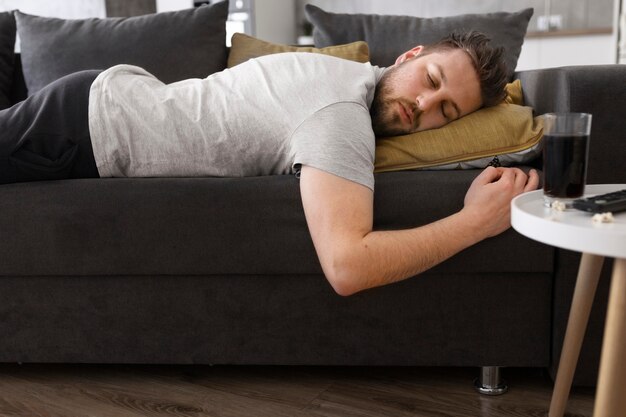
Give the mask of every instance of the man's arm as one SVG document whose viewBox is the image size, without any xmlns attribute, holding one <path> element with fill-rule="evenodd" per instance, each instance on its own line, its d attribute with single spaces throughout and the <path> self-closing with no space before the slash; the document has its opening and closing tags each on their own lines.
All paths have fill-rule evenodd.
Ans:
<svg viewBox="0 0 626 417">
<path fill-rule="evenodd" d="M 341 295 L 349 295 L 365 289 L 395 282 L 419 274 L 464 249 L 486 238 L 500 233 L 510 227 L 510 201 L 515 195 L 538 188 L 538 175 L 534 170 L 528 177 L 522 170 L 509 168 L 487 168 L 474 180 L 465 198 L 464 209 L 450 216 L 418 228 L 394 231 L 373 231 L 373 191 L 356 183 L 308 166 L 303 166 L 301 173 L 301 194 L 306 218 L 316 251 L 325 275 L 336 292 Z"/>
</svg>

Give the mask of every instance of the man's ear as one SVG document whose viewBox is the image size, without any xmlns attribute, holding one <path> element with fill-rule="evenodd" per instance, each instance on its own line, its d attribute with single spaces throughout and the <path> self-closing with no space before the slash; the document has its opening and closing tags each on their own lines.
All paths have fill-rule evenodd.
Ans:
<svg viewBox="0 0 626 417">
<path fill-rule="evenodd" d="M 419 45 L 405 52 L 397 58 L 394 65 L 397 65 L 416 56 L 420 54 L 423 48 L 424 48 L 423 45 Z"/>
</svg>

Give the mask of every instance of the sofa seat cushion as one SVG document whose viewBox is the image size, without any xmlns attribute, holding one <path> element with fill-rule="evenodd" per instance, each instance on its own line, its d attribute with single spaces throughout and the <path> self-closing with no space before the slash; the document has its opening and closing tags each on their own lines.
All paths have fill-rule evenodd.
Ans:
<svg viewBox="0 0 626 417">
<path fill-rule="evenodd" d="M 322 273 L 310 238 L 301 203 L 298 180 L 293 175 L 244 178 L 173 178 L 89 179 L 0 185 L 0 225 L 4 238 L 0 240 L 0 276 L 13 275 L 35 276 L 40 275 L 288 275 Z M 479 171 L 453 171 L 445 173 L 424 171 L 376 174 L 375 229 L 394 229 L 412 227 L 431 222 L 461 208 L 466 188 Z M 470 270 L 474 273 L 543 272 L 552 270 L 552 249 L 531 241 L 511 230 L 467 250 L 437 268 L 439 272 L 464 272 Z"/>
</svg>

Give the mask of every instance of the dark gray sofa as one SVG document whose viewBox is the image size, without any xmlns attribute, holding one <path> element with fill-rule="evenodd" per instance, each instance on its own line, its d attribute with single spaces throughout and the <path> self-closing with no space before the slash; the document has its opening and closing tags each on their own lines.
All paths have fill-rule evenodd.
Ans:
<svg viewBox="0 0 626 417">
<path fill-rule="evenodd" d="M 345 297 L 336 295 L 323 276 L 305 223 L 297 179 L 290 175 L 258 178 L 92 179 L 0 185 L 0 362 L 337 365 L 488 366 L 556 368 L 568 313 L 579 255 L 535 243 L 512 230 L 472 247 L 422 275 L 399 283 Z M 592 183 L 626 182 L 626 147 L 622 144 L 626 125 L 626 94 L 614 94 L 626 81 L 626 66 L 587 66 L 520 72 L 526 103 L 541 113 L 552 111 L 584 111 L 594 114 L 588 182 Z M 478 171 L 412 171 L 376 174 L 375 229 L 392 229 L 419 226 L 460 210 L 465 192 Z M 576 384 L 594 385 L 598 365 L 609 267 L 607 262 L 578 368 Z M 25 86 L 17 65 L 12 94 L 14 102 L 24 97 Z"/>
</svg>

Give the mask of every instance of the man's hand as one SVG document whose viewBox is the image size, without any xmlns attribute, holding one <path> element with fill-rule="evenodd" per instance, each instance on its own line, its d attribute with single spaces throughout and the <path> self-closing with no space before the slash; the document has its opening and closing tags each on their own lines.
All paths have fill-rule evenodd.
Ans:
<svg viewBox="0 0 626 417">
<path fill-rule="evenodd" d="M 483 230 L 486 237 L 494 236 L 504 231 L 510 227 L 510 202 L 516 196 L 522 193 L 534 190 L 538 187 L 539 179 L 537 172 L 532 169 L 528 176 L 519 168 L 500 168 L 488 167 L 473 181 L 466 195 L 462 214 L 469 216 L 470 221 Z"/>
</svg>

